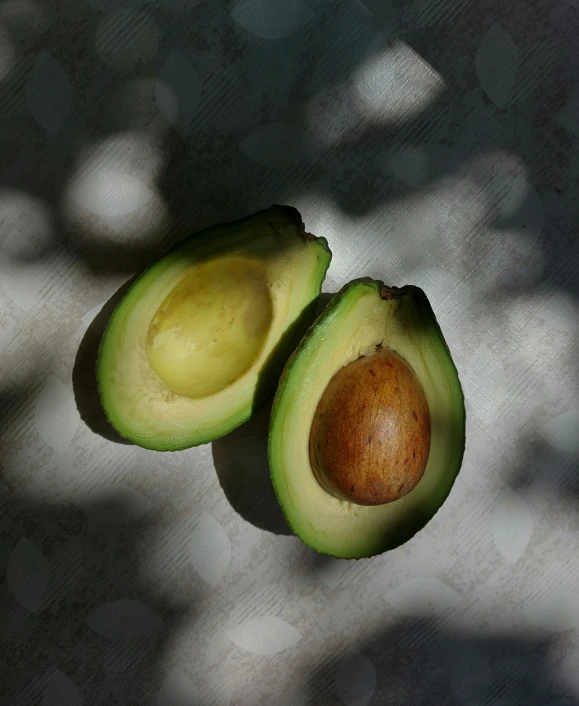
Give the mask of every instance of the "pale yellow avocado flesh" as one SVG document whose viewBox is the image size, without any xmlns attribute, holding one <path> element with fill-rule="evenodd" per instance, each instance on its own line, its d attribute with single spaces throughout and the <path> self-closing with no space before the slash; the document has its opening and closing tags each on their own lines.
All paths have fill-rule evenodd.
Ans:
<svg viewBox="0 0 579 706">
<path fill-rule="evenodd" d="M 306 235 L 297 210 L 285 207 L 274 207 L 245 220 L 214 227 L 188 239 L 156 263 L 135 282 L 112 316 L 102 341 L 97 368 L 97 378 L 103 407 L 110 422 L 123 436 L 145 447 L 160 450 L 177 450 L 216 439 L 248 419 L 260 398 L 273 394 L 283 363 L 314 316 L 313 311 L 331 256 L 324 239 Z M 286 348 L 285 358 L 277 360 Z"/>
<path fill-rule="evenodd" d="M 275 397 L 270 426 L 269 455 L 273 482 L 279 502 L 292 529 L 307 544 L 319 552 L 342 558 L 359 558 L 371 556 L 395 547 L 408 540 L 431 519 L 447 497 L 461 465 L 465 439 L 465 415 L 463 395 L 456 369 L 425 295 L 417 287 L 403 287 L 398 298 L 382 299 L 383 284 L 372 280 L 363 279 L 352 282 L 337 294 L 306 335 L 287 364 Z M 323 489 L 316 479 L 309 460 L 309 436 L 313 417 L 319 401 L 330 379 L 345 365 L 363 355 L 372 355 L 378 345 L 392 349 L 406 360 L 416 373 L 423 387 L 430 411 L 432 432 L 430 454 L 424 475 L 414 490 L 401 499 L 380 506 L 362 506 L 338 499 Z"/>
<path fill-rule="evenodd" d="M 198 399 L 217 393 L 240 378 L 256 361 L 266 341 L 273 320 L 273 309 L 264 261 L 228 256 L 210 262 L 188 272 L 169 294 L 153 318 L 148 331 L 146 349 L 149 362 L 167 388 L 176 394 Z"/>
</svg>

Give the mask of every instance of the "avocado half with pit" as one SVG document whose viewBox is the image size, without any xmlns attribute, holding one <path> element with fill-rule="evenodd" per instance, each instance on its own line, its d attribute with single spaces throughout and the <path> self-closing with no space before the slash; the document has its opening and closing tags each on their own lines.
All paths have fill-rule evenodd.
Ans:
<svg viewBox="0 0 579 706">
<path fill-rule="evenodd" d="M 139 276 L 115 310 L 103 335 L 97 365 L 97 380 L 103 409 L 110 423 L 124 437 L 141 446 L 159 451 L 177 450 L 209 442 L 230 432 L 250 417 L 253 411 L 274 393 L 283 365 L 315 316 L 316 305 L 331 256 L 326 240 L 306 233 L 299 212 L 292 207 L 275 206 L 242 220 L 211 227 L 186 239 Z"/>
<path fill-rule="evenodd" d="M 463 394 L 457 371 L 425 293 L 418 286 L 388 287 L 381 282 L 365 278 L 349 282 L 333 299 L 311 327 L 287 363 L 275 396 L 270 423 L 269 457 L 273 486 L 286 519 L 298 538 L 318 552 L 342 558 L 367 558 L 398 546 L 407 541 L 433 517 L 447 497 L 461 466 L 465 443 L 465 411 Z"/>
</svg>

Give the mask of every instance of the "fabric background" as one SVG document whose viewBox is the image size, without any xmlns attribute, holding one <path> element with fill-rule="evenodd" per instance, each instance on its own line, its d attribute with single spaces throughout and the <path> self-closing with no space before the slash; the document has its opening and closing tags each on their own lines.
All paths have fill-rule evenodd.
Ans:
<svg viewBox="0 0 579 706">
<path fill-rule="evenodd" d="M 579 2 L 575 0 L 357 0 L 1 0 L 0 19 L 0 703 L 9 705 L 78 706 L 82 704 L 344 706 L 396 704 L 576 706 L 579 702 L 579 301 Z M 369 561 L 343 562 L 315 555 L 290 534 L 271 493 L 265 455 L 267 408 L 245 427 L 214 444 L 174 454 L 158 454 L 119 442 L 100 416 L 92 371 L 100 335 L 123 284 L 169 245 L 198 228 L 245 215 L 275 202 L 297 206 L 310 232 L 327 237 L 335 256 L 324 289 L 332 293 L 353 277 L 365 275 L 426 289 L 459 369 L 466 396 L 469 432 L 463 468 L 448 500 L 430 524 L 405 546 Z"/>
</svg>

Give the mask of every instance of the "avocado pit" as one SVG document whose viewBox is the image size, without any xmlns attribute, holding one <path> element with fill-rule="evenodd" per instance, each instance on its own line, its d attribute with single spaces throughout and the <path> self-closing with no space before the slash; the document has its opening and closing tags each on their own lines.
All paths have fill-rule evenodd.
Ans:
<svg viewBox="0 0 579 706">
<path fill-rule="evenodd" d="M 402 498 L 416 486 L 424 474 L 430 450 L 431 430 L 429 409 L 424 391 L 415 373 L 405 360 L 391 349 L 379 347 L 374 354 L 359 358 L 340 369 L 330 381 L 318 404 L 311 427 L 309 443 L 310 461 L 318 482 L 329 492 L 340 499 L 361 505 L 380 505 Z"/>
</svg>

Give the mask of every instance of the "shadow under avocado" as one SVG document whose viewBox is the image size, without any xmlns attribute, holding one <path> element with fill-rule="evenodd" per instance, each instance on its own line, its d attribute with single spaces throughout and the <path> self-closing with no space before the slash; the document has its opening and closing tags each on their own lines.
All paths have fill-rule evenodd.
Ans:
<svg viewBox="0 0 579 706">
<path fill-rule="evenodd" d="M 135 280 L 135 275 L 119 288 L 115 293 L 106 303 L 89 326 L 83 337 L 76 356 L 72 374 L 72 379 L 75 401 L 81 418 L 88 427 L 95 433 L 110 441 L 123 444 L 132 443 L 120 436 L 110 424 L 106 418 L 101 405 L 96 376 L 96 367 L 100 343 L 108 322 L 114 310 Z"/>
<path fill-rule="evenodd" d="M 281 535 L 292 535 L 277 500 L 271 480 L 267 449 L 269 424 L 272 401 L 264 402 L 271 394 L 271 380 L 279 378 L 284 365 L 311 323 L 321 312 L 333 295 L 324 293 L 311 302 L 292 326 L 287 330 L 270 356 L 259 377 L 255 398 L 252 418 L 229 434 L 212 443 L 213 461 L 221 486 L 233 509 L 254 526 Z"/>
<path fill-rule="evenodd" d="M 271 380 L 278 380 L 287 361 L 312 323 L 321 313 L 334 294 L 322 293 L 308 304 L 297 318 L 284 333 L 266 361 L 259 375 L 256 387 L 252 412 L 255 413 L 272 395 Z"/>
<path fill-rule="evenodd" d="M 270 402 L 264 406 L 247 422 L 226 436 L 213 442 L 212 447 L 214 466 L 222 488 L 233 509 L 246 520 L 258 528 L 280 535 L 292 535 L 277 500 L 271 480 L 267 453 L 268 429 L 271 406 Z"/>
</svg>

